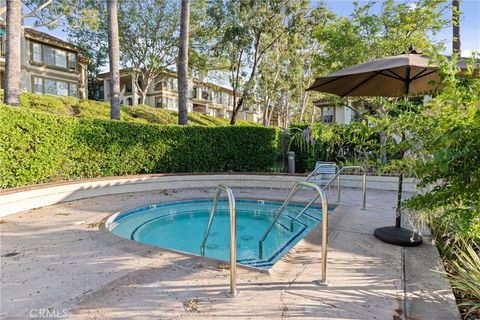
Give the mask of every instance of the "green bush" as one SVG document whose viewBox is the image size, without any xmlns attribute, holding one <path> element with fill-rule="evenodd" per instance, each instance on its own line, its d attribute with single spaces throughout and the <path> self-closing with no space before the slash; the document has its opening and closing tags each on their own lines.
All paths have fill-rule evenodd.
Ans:
<svg viewBox="0 0 480 320">
<path fill-rule="evenodd" d="M 314 168 L 317 161 L 333 162 L 344 165 L 363 165 L 367 170 L 374 171 L 381 167 L 381 160 L 382 148 L 380 142 L 380 132 L 384 130 L 381 122 L 373 124 L 367 124 L 367 122 L 353 122 L 349 125 L 316 123 L 311 126 L 297 124 L 290 126 L 291 139 L 289 149 L 295 152 L 296 164 L 296 170 L 299 172 L 306 172 L 310 171 Z M 393 148 L 387 147 L 392 145 L 393 141 L 389 140 L 385 147 L 385 152 L 388 159 L 397 159 L 398 155 L 393 152 Z"/>
<path fill-rule="evenodd" d="M 13 108 L 1 105 L 0 110 L 0 165 L 1 187 L 6 188 L 73 179 L 134 174 L 177 172 L 215 172 L 238 171 L 244 172 L 267 171 L 273 166 L 277 152 L 278 138 L 279 134 L 278 129 L 252 126 L 218 126 L 214 127 L 194 126 L 160 125 L 103 120 L 90 118 L 76 118 L 56 115 L 19 108 Z"/>
<path fill-rule="evenodd" d="M 110 119 L 110 104 L 106 102 L 79 99 L 72 97 L 65 97 L 50 95 L 40 95 L 29 93 L 22 93 L 20 99 L 20 107 L 30 109 L 61 115 L 67 115 L 84 118 Z M 160 124 L 177 124 L 178 120 L 178 113 L 174 111 L 158 108 L 154 108 L 144 105 L 137 106 L 121 106 L 121 120 L 129 122 L 149 123 Z M 225 119 L 196 113 L 188 113 L 189 125 L 214 126 L 229 125 L 229 119 Z M 260 124 L 239 120 L 236 124 L 249 125 L 255 125 L 260 126 Z M 0 100 L 3 100 L 3 90 L 0 90 Z"/>
</svg>

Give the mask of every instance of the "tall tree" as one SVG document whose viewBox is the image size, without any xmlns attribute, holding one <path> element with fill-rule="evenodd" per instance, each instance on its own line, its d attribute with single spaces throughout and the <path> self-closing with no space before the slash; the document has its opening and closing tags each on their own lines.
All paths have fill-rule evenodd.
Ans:
<svg viewBox="0 0 480 320">
<path fill-rule="evenodd" d="M 5 74 L 6 82 L 5 80 L 4 102 L 12 106 L 19 106 L 20 102 L 21 70 L 21 49 L 22 19 L 22 4 L 21 0 L 7 0 L 6 21 L 6 57 Z"/>
<path fill-rule="evenodd" d="M 189 36 L 190 5 L 190 0 L 182 0 L 181 9 L 180 32 L 180 42 L 178 58 L 178 123 L 182 125 L 187 125 L 188 123 L 187 111 L 188 111 L 187 105 L 188 83 L 188 58 Z"/>
<path fill-rule="evenodd" d="M 147 92 L 151 87 L 164 80 L 165 69 L 173 66 L 177 57 L 179 14 L 178 6 L 171 0 L 123 0 L 118 8 L 118 23 L 119 29 L 121 66 L 129 69 L 133 80 L 133 90 L 139 93 L 141 105 L 146 103 Z M 108 28 L 106 10 L 102 10 L 106 2 L 102 0 L 83 0 L 81 10 L 89 13 L 89 19 L 76 19 L 69 22 L 70 29 L 69 38 L 85 50 L 94 63 L 91 67 L 91 75 L 95 77 L 104 61 L 105 54 L 109 52 Z M 136 98 L 133 103 L 137 104 Z"/>
<path fill-rule="evenodd" d="M 107 23 L 106 14 L 107 16 L 107 5 L 106 1 L 90 0 L 83 0 L 78 9 L 74 14 L 68 16 L 68 40 L 83 50 L 83 54 L 89 59 L 89 63 L 87 67 L 88 87 L 88 98 L 94 100 L 98 100 L 98 76 L 102 71 L 104 66 L 108 64 L 109 49 Z"/>
<path fill-rule="evenodd" d="M 305 12 L 295 26 L 275 43 L 265 55 L 259 69 L 257 93 L 262 97 L 263 113 L 263 125 L 269 125 L 274 113 L 280 115 L 281 122 L 286 126 L 291 120 L 298 121 L 303 121 L 306 117 L 308 107 L 313 110 L 311 103 L 313 92 L 305 92 L 306 88 L 310 85 L 314 75 L 313 64 L 314 58 L 320 53 L 318 41 L 313 37 L 313 33 L 319 24 L 326 23 L 332 15 L 325 6 L 317 6 L 313 8 L 304 8 Z"/>
<path fill-rule="evenodd" d="M 214 1 L 210 4 L 209 11 L 212 32 L 216 33 L 217 39 L 212 51 L 216 57 L 224 61 L 226 71 L 230 74 L 229 81 L 233 91 L 233 110 L 230 124 L 235 124 L 240 111 L 247 108 L 250 103 L 256 99 L 255 90 L 259 67 L 263 58 L 276 42 L 283 37 L 302 19 L 305 9 L 309 7 L 309 1 L 295 1 L 283 0 L 261 1 L 239 0 L 237 1 Z"/>
<path fill-rule="evenodd" d="M 460 53 L 461 48 L 460 31 L 460 0 L 452 0 L 452 29 L 453 33 L 452 42 L 452 52 L 455 53 Z"/>
<path fill-rule="evenodd" d="M 119 15 L 120 27 L 122 66 L 131 68 L 131 73 L 136 89 L 140 95 L 141 104 L 145 104 L 147 93 L 151 87 L 164 80 L 166 73 L 166 69 L 173 66 L 177 57 L 178 43 L 179 9 L 173 0 L 130 0 L 122 2 Z"/>
<path fill-rule="evenodd" d="M 120 120 L 120 80 L 119 65 L 120 53 L 119 36 L 117 12 L 118 12 L 118 0 L 107 0 L 108 30 L 109 54 L 110 76 L 110 116 L 112 120 Z"/>
<path fill-rule="evenodd" d="M 438 51 L 444 48 L 444 42 L 431 39 L 428 35 L 438 33 L 448 24 L 448 20 L 443 17 L 444 9 L 444 0 L 419 0 L 413 5 L 406 3 L 398 3 L 393 0 L 383 0 L 379 11 L 374 7 L 380 4 L 373 0 L 363 5 L 356 4 L 351 17 L 336 17 L 327 23 L 319 25 L 316 31 L 316 37 L 322 49 L 322 53 L 315 57 L 315 67 L 318 74 L 326 74 L 352 65 L 409 51 L 412 46 L 418 51 Z M 385 116 L 388 112 L 383 98 L 355 99 L 350 98 L 350 102 L 356 104 L 358 108 L 364 109 L 378 116 Z M 339 104 L 346 104 L 345 98 L 334 98 L 335 102 Z"/>
</svg>

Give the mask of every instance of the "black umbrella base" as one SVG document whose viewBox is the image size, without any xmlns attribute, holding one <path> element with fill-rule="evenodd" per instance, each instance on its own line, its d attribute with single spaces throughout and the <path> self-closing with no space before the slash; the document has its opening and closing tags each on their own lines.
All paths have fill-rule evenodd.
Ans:
<svg viewBox="0 0 480 320">
<path fill-rule="evenodd" d="M 411 247 L 421 245 L 423 241 L 422 237 L 418 234 L 410 230 L 403 228 L 398 228 L 394 226 L 387 227 L 383 227 L 375 229 L 374 236 L 384 242 L 395 245 L 407 247 Z"/>
</svg>

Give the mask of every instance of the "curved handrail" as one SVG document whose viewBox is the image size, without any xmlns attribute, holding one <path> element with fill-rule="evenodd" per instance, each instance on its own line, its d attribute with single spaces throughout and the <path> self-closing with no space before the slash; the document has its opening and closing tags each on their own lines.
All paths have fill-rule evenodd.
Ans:
<svg viewBox="0 0 480 320">
<path fill-rule="evenodd" d="M 328 223 L 327 198 L 324 192 L 317 184 L 309 182 L 304 181 L 300 181 L 295 183 L 290 192 L 287 198 L 283 203 L 281 207 L 276 211 L 274 219 L 267 230 L 263 236 L 259 241 L 259 259 L 263 259 L 263 243 L 282 213 L 285 208 L 291 200 L 296 193 L 303 187 L 307 187 L 313 189 L 318 192 L 317 198 L 320 197 L 322 204 L 322 274 L 321 281 L 326 283 L 327 253 L 327 233 Z"/>
<path fill-rule="evenodd" d="M 343 171 L 351 169 L 361 169 L 362 172 L 363 170 L 362 185 L 362 209 L 365 210 L 366 208 L 366 171 L 363 167 L 359 166 L 346 166 L 344 167 L 343 167 L 330 179 L 324 187 L 323 185 L 323 190 L 325 190 L 332 184 L 335 179 L 337 179 L 337 202 L 340 202 L 340 175 Z M 315 196 L 307 205 L 296 217 L 297 219 L 317 200 L 319 196 Z"/>
<path fill-rule="evenodd" d="M 226 191 L 227 196 L 229 204 L 230 220 L 230 289 L 229 296 L 235 296 L 239 293 L 236 288 L 236 276 L 237 272 L 236 267 L 236 208 L 235 199 L 232 191 L 227 185 L 221 184 L 217 186 L 216 192 L 209 216 L 209 220 L 207 226 L 201 246 L 200 251 L 201 255 L 204 256 L 206 243 L 210 232 L 213 221 L 214 214 L 217 206 L 218 200 L 222 191 Z"/>
<path fill-rule="evenodd" d="M 337 202 L 341 201 L 340 200 L 340 175 L 343 171 L 348 170 L 355 169 L 359 169 L 363 172 L 362 183 L 362 209 L 365 210 L 366 208 L 366 170 L 361 166 L 345 166 L 340 169 L 323 188 L 325 189 L 329 187 L 337 177 L 337 189 L 338 187 L 337 194 Z"/>
</svg>

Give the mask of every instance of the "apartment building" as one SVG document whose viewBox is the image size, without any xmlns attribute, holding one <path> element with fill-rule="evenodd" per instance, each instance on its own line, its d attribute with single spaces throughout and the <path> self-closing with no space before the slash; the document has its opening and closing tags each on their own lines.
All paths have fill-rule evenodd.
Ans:
<svg viewBox="0 0 480 320">
<path fill-rule="evenodd" d="M 198 79 L 193 79 L 189 85 L 190 89 L 188 101 L 188 111 L 223 118 L 230 118 L 233 110 L 233 90 L 211 83 L 202 81 Z M 175 72 L 167 71 L 164 75 L 149 88 L 146 98 L 146 104 L 152 107 L 161 108 L 178 111 L 178 91 L 177 76 Z M 121 103 L 128 106 L 140 104 L 141 100 L 132 77 L 130 69 L 121 69 L 120 74 Z M 239 114 L 238 119 L 254 122 L 262 122 L 263 115 L 259 105 L 254 105 L 242 110 Z M 109 102 L 110 96 L 110 77 L 109 73 L 104 73 L 99 75 L 99 79 L 104 82 L 100 84 L 99 91 L 99 99 Z"/>
<path fill-rule="evenodd" d="M 88 59 L 81 55 L 79 48 L 69 43 L 45 33 L 29 28 L 25 28 L 21 38 L 21 66 L 22 70 L 21 85 L 22 92 L 29 92 L 39 94 L 50 94 L 62 96 L 71 96 L 81 98 L 88 98 L 87 71 Z M 0 87 L 4 89 L 5 59 L 5 26 L 0 25 Z"/>
</svg>

